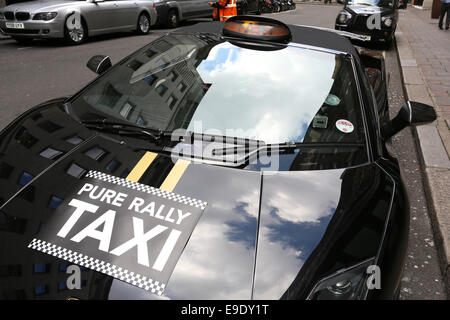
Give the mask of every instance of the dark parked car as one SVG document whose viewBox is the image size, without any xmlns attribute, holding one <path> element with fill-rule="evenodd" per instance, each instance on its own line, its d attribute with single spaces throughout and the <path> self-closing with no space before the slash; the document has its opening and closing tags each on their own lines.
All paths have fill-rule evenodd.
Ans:
<svg viewBox="0 0 450 320">
<path fill-rule="evenodd" d="M 55 99 L 36 106 L 20 116 L 0 132 L 0 297 L 8 299 L 156 299 L 158 294 L 170 299 L 393 299 L 398 293 L 409 233 L 409 205 L 398 162 L 385 147 L 386 140 L 407 126 L 435 120 L 433 107 L 407 101 L 393 120 L 387 117 L 386 83 L 383 56 L 355 47 L 337 31 L 284 24 L 276 20 L 253 16 L 236 16 L 225 22 L 199 23 L 162 36 L 113 65 L 107 56 L 94 56 L 87 65 L 100 76 L 72 96 Z M 68 291 L 66 270 L 82 267 L 80 289 Z M 192 221 L 187 230 L 180 221 Z M 190 212 L 181 212 L 180 205 L 189 208 Z M 165 200 L 166 208 L 155 205 Z"/>
<path fill-rule="evenodd" d="M 337 16 L 335 25 L 335 29 L 338 30 L 348 31 L 354 33 L 370 36 L 372 42 L 384 42 L 388 47 L 393 39 L 397 24 L 399 8 L 405 8 L 405 6 L 399 4 L 398 0 L 346 0 L 343 10 Z"/>
<path fill-rule="evenodd" d="M 237 10 L 239 15 L 252 14 L 261 14 L 261 1 L 263 0 L 237 0 Z"/>
</svg>

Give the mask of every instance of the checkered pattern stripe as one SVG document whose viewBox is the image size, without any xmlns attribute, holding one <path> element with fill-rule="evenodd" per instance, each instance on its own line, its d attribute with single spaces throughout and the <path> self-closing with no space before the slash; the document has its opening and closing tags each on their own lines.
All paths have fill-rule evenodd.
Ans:
<svg viewBox="0 0 450 320">
<path fill-rule="evenodd" d="M 136 273 L 128 271 L 128 270 L 92 257 L 87 256 L 42 240 L 34 238 L 28 246 L 28 248 L 34 249 L 42 252 L 87 268 L 103 273 L 151 292 L 159 295 L 163 294 L 166 284 L 151 279 Z"/>
<path fill-rule="evenodd" d="M 203 209 L 205 209 L 207 204 L 206 202 L 197 199 L 179 195 L 171 192 L 167 192 L 150 186 L 138 183 L 121 178 L 113 176 L 100 172 L 91 170 L 87 173 L 86 177 L 93 178 L 123 186 L 131 189 L 136 190 L 158 196 L 167 199 L 179 202 L 188 205 Z"/>
</svg>

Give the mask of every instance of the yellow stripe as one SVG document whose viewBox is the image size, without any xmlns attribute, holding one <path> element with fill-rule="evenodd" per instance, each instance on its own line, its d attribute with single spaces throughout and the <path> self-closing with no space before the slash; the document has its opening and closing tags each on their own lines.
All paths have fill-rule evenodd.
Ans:
<svg viewBox="0 0 450 320">
<path fill-rule="evenodd" d="M 166 178 L 160 187 L 160 189 L 168 192 L 172 192 L 175 187 L 190 163 L 190 161 L 179 159 L 177 161 L 167 177 Z"/>
<path fill-rule="evenodd" d="M 126 179 L 130 181 L 136 182 L 140 181 L 139 180 L 158 154 L 151 152 L 146 152 L 145 154 L 135 166 L 131 172 L 129 174 Z"/>
</svg>

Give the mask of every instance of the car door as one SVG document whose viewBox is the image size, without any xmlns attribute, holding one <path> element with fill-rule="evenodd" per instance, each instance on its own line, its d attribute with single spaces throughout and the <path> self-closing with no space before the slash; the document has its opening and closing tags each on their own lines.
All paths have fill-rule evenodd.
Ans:
<svg viewBox="0 0 450 320">
<path fill-rule="evenodd" d="M 115 0 L 114 3 L 118 6 L 119 10 L 117 17 L 117 27 L 120 29 L 133 29 L 136 27 L 137 23 L 139 10 L 138 5 L 138 0 Z"/>
<path fill-rule="evenodd" d="M 117 30 L 120 25 L 118 21 L 120 14 L 120 8 L 115 0 L 97 0 L 91 3 L 86 8 L 83 14 L 86 20 L 88 26 L 89 32 L 92 35 L 106 33 Z"/>
<path fill-rule="evenodd" d="M 208 2 L 211 0 L 194 0 L 191 2 L 193 2 L 195 9 L 195 16 L 198 17 L 211 17 L 212 15 L 212 7 L 208 5 Z"/>
<path fill-rule="evenodd" d="M 190 18 L 194 16 L 195 14 L 195 8 L 193 8 L 193 0 L 179 0 L 177 1 L 176 1 L 181 11 L 181 15 L 182 19 Z"/>
</svg>

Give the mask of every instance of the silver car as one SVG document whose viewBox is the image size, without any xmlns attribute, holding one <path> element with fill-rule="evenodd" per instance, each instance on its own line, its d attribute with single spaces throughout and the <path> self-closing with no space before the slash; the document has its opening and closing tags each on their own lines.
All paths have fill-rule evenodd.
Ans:
<svg viewBox="0 0 450 320">
<path fill-rule="evenodd" d="M 157 17 L 154 0 L 83 0 L 79 1 L 49 0 L 41 0 L 19 3 L 10 5 L 0 10 L 0 27 L 3 32 L 20 42 L 27 41 L 34 38 L 64 38 L 69 44 L 79 44 L 85 41 L 88 36 L 127 31 L 135 31 L 140 34 L 146 34 L 150 31 L 150 27 L 156 23 Z"/>
<path fill-rule="evenodd" d="M 164 25 L 169 27 L 174 28 L 178 27 L 181 21 L 190 19 L 195 18 L 212 18 L 213 12 L 213 8 L 207 3 L 211 1 L 214 2 L 217 0 L 155 0 L 158 19 L 158 24 Z"/>
</svg>

